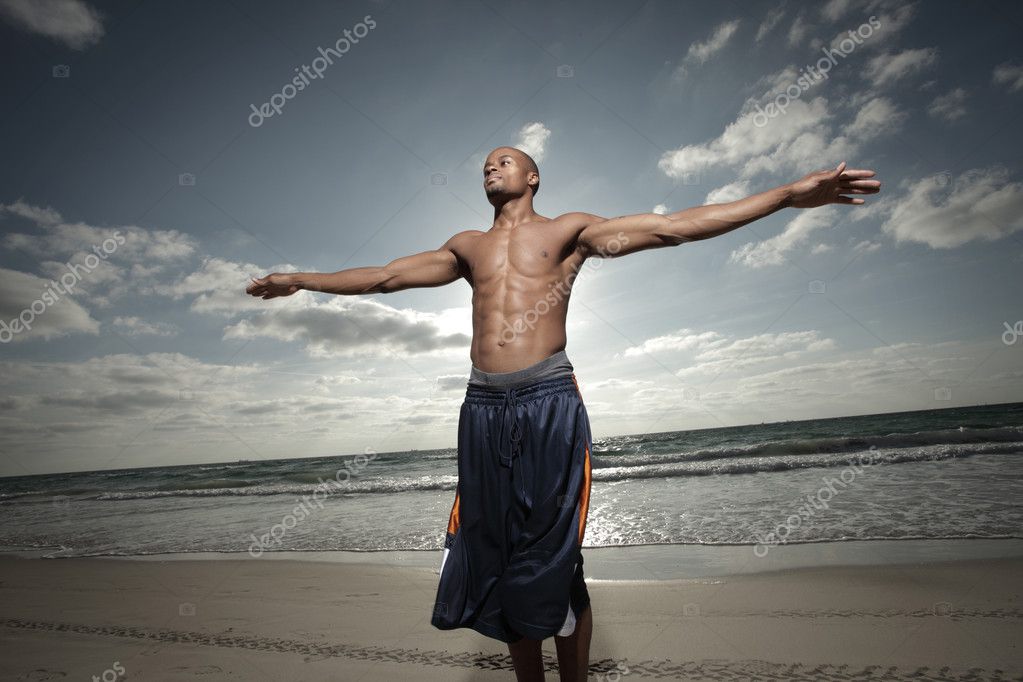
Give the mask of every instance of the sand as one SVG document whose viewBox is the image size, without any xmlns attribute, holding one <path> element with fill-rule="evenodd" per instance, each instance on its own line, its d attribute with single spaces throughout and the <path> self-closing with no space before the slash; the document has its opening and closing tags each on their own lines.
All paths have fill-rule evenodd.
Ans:
<svg viewBox="0 0 1023 682">
<path fill-rule="evenodd" d="M 437 582 L 436 569 L 369 563 L 244 559 L 149 561 L 91 558 L 29 559 L 0 556 L 2 680 L 410 680 L 514 680 L 506 645 L 469 630 L 440 631 L 429 624 Z M 930 563 L 818 567 L 680 580 L 620 581 L 588 580 L 594 617 L 590 675 L 593 680 L 675 679 L 701 680 L 1023 680 L 1023 558 L 1004 558 Z M 558 680 L 553 638 L 543 643 L 549 679 Z"/>
</svg>

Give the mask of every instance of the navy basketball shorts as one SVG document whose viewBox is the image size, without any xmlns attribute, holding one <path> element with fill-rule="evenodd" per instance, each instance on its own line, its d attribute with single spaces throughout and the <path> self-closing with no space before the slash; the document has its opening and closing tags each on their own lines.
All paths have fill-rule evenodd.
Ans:
<svg viewBox="0 0 1023 682">
<path fill-rule="evenodd" d="M 458 424 L 458 484 L 447 527 L 432 623 L 438 629 L 468 628 L 507 643 L 573 633 L 577 620 L 590 602 L 583 574 L 582 544 L 589 503 L 592 441 L 588 416 L 573 372 L 563 372 L 511 387 L 468 384 Z"/>
</svg>

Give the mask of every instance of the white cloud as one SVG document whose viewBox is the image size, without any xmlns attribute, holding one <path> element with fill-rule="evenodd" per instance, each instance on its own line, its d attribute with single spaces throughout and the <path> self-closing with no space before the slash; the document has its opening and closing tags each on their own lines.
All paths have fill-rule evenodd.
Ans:
<svg viewBox="0 0 1023 682">
<path fill-rule="evenodd" d="M 880 242 L 875 242 L 868 240 L 864 240 L 857 243 L 853 248 L 856 253 L 869 253 L 878 250 L 881 246 Z"/>
<path fill-rule="evenodd" d="M 61 215 L 54 209 L 50 207 L 39 207 L 27 203 L 22 199 L 18 199 L 14 203 L 7 205 L 0 204 L 0 215 L 7 213 L 25 218 L 38 225 L 45 226 L 54 225 L 62 221 Z"/>
<path fill-rule="evenodd" d="M 1023 90 L 1023 65 L 1019 65 L 1009 62 L 1005 62 L 997 65 L 993 71 L 992 80 L 997 84 L 1007 85 L 1011 93 L 1012 92 Z"/>
<path fill-rule="evenodd" d="M 63 43 L 73 49 L 80 50 L 92 44 L 97 43 L 104 33 L 101 15 L 91 6 L 81 0 L 0 0 L 0 15 L 13 25 L 28 32 L 40 34 Z"/>
<path fill-rule="evenodd" d="M 631 346 L 624 351 L 624 357 L 632 357 L 650 353 L 672 351 L 689 351 L 707 347 L 717 343 L 725 343 L 724 337 L 717 332 L 712 331 L 702 332 L 696 332 L 688 328 L 683 328 L 669 334 L 659 336 L 648 339 L 638 346 Z"/>
<path fill-rule="evenodd" d="M 447 391 L 460 390 L 465 391 L 468 379 L 468 375 L 464 374 L 455 374 L 453 375 L 445 375 L 437 377 L 437 383 L 440 390 Z"/>
<path fill-rule="evenodd" d="M 790 360 L 821 351 L 834 349 L 836 345 L 833 339 L 823 338 L 817 330 L 760 334 L 748 337 L 729 337 L 714 331 L 697 332 L 687 327 L 670 333 L 645 340 L 641 345 L 628 347 L 622 355 L 626 357 L 640 357 L 647 354 L 680 353 L 692 357 L 687 367 L 675 373 L 681 377 L 707 373 L 716 373 L 728 368 L 738 369 L 779 360 Z"/>
<path fill-rule="evenodd" d="M 681 64 L 676 71 L 675 76 L 680 77 L 685 75 L 691 65 L 702 65 L 726 46 L 738 28 L 740 20 L 735 20 L 724 22 L 716 27 L 708 38 L 704 41 L 691 44 Z"/>
<path fill-rule="evenodd" d="M 31 339 L 42 338 L 46 340 L 75 333 L 99 334 L 99 323 L 90 316 L 89 312 L 65 292 L 66 288 L 53 286 L 53 282 L 27 273 L 0 267 L 0 340 L 7 342 L 20 342 Z M 74 282 L 70 278 L 67 283 L 74 292 Z"/>
<path fill-rule="evenodd" d="M 852 5 L 851 0 L 829 0 L 821 9 L 821 14 L 824 19 L 832 22 L 836 21 L 846 14 Z"/>
<path fill-rule="evenodd" d="M 172 336 L 177 334 L 181 330 L 174 325 L 161 322 L 150 322 L 135 316 L 118 316 L 113 319 L 111 324 L 121 333 L 130 336 L 140 336 L 144 335 L 161 336 Z"/>
<path fill-rule="evenodd" d="M 907 113 L 898 109 L 889 99 L 882 97 L 876 97 L 865 104 L 859 109 L 853 121 L 847 128 L 849 135 L 853 137 L 871 137 L 892 132 L 900 127 L 907 117 Z"/>
<path fill-rule="evenodd" d="M 866 27 L 862 30 L 866 37 L 861 36 L 858 44 L 855 39 L 850 38 L 849 31 L 853 30 L 856 35 L 859 28 L 851 26 L 837 34 L 829 43 L 829 48 L 833 50 L 841 49 L 843 41 L 852 40 L 855 50 L 870 49 L 878 48 L 888 42 L 909 23 L 916 11 L 916 3 L 883 3 L 875 2 L 867 6 L 861 13 L 869 18 L 874 10 L 880 8 L 880 13 L 876 15 L 875 22 L 863 22 Z"/>
<path fill-rule="evenodd" d="M 335 297 L 322 304 L 294 305 L 244 319 L 225 329 L 224 339 L 262 337 L 305 342 L 307 354 L 313 357 L 364 356 L 370 355 L 399 358 L 406 355 L 446 351 L 455 351 L 464 356 L 471 339 L 471 328 L 464 332 L 444 328 L 437 314 L 395 308 L 367 298 Z"/>
<path fill-rule="evenodd" d="M 657 214 L 664 215 L 668 213 L 667 205 L 661 204 L 657 204 L 652 210 L 652 212 Z"/>
<path fill-rule="evenodd" d="M 780 21 L 784 15 L 784 9 L 783 4 L 770 9 L 759 26 L 755 38 L 755 42 L 761 42 L 766 35 L 770 33 Z"/>
<path fill-rule="evenodd" d="M 287 305 L 312 305 L 313 295 L 305 290 L 287 297 L 281 297 L 265 300 L 247 294 L 245 290 L 250 283 L 250 277 L 260 277 L 270 272 L 296 272 L 296 268 L 289 265 L 278 265 L 267 269 L 253 264 L 240 264 L 220 258 L 213 257 L 204 259 L 200 268 L 171 283 L 154 285 L 154 292 L 176 300 L 195 295 L 191 305 L 192 311 L 204 313 L 234 315 L 247 311 L 264 311 Z"/>
<path fill-rule="evenodd" d="M 669 177 L 681 179 L 686 172 L 698 171 L 712 166 L 737 165 L 759 155 L 776 153 L 781 146 L 792 142 L 807 132 L 823 132 L 823 123 L 829 116 L 824 98 L 816 98 L 810 101 L 795 100 L 791 103 L 786 114 L 768 119 L 766 125 L 758 127 L 753 123 L 756 112 L 751 107 L 735 121 L 727 125 L 723 133 L 717 138 L 707 143 L 690 145 L 663 154 L 658 165 Z"/>
<path fill-rule="evenodd" d="M 926 244 L 934 248 L 954 248 L 974 240 L 992 241 L 1023 229 L 1023 185 L 1017 182 L 1010 182 L 1008 171 L 1001 167 L 971 169 L 950 178 L 941 175 L 923 178 L 909 185 L 906 194 L 896 199 L 890 198 L 883 205 L 889 215 L 881 227 L 899 242 L 907 241 Z"/>
<path fill-rule="evenodd" d="M 525 125 L 518 131 L 517 142 L 513 146 L 524 151 L 531 156 L 538 165 L 542 161 L 546 153 L 546 147 L 551 131 L 540 122 L 533 122 Z"/>
<path fill-rule="evenodd" d="M 751 194 L 749 182 L 745 180 L 740 180 L 714 189 L 709 192 L 705 198 L 704 203 L 709 204 L 728 203 L 745 197 Z"/>
<path fill-rule="evenodd" d="M 677 82 L 685 78 L 692 66 L 702 64 L 724 48 L 739 28 L 740 19 L 734 19 L 726 21 L 716 27 L 707 40 L 701 42 L 693 43 L 687 51 L 672 76 L 672 80 Z"/>
<path fill-rule="evenodd" d="M 69 223 L 52 207 L 33 206 L 20 199 L 12 204 L 0 206 L 0 218 L 19 217 L 33 222 L 39 229 L 38 233 L 5 232 L 0 243 L 3 248 L 20 251 L 40 259 L 39 270 L 51 278 L 58 278 L 70 269 L 67 264 L 79 265 L 99 260 L 78 291 L 96 305 L 107 306 L 114 300 L 130 293 L 147 293 L 151 290 L 149 280 L 193 255 L 197 248 L 197 240 L 176 230 L 149 230 L 132 225 L 115 227 L 95 226 L 81 222 Z"/>
<path fill-rule="evenodd" d="M 732 252 L 728 262 L 737 263 L 753 268 L 760 268 L 772 265 L 781 265 L 785 260 L 785 254 L 807 240 L 814 231 L 831 224 L 837 219 L 837 213 L 834 206 L 829 205 L 802 211 L 788 223 L 782 233 L 760 242 L 750 242 Z"/>
<path fill-rule="evenodd" d="M 930 115 L 950 122 L 957 120 L 965 116 L 966 112 L 965 102 L 967 97 L 966 91 L 962 88 L 956 88 L 943 95 L 936 97 L 929 105 L 927 110 Z"/>
<path fill-rule="evenodd" d="M 802 11 L 795 19 L 792 24 L 787 35 L 787 40 L 790 47 L 795 47 L 804 41 L 806 36 L 812 27 L 809 23 L 805 21 Z"/>
<path fill-rule="evenodd" d="M 918 73 L 937 62 L 938 58 L 938 49 L 928 48 L 909 49 L 894 53 L 887 53 L 876 56 L 869 61 L 865 70 L 865 77 L 871 80 L 876 87 L 882 87 L 907 77 Z"/>
<path fill-rule="evenodd" d="M 852 123 L 855 135 L 849 134 L 849 128 L 836 122 L 823 96 L 808 100 L 798 99 L 790 101 L 785 113 L 771 117 L 765 116 L 756 109 L 757 99 L 748 99 L 741 114 L 716 138 L 705 143 L 688 145 L 664 153 L 658 163 L 659 168 L 673 179 L 683 179 L 686 173 L 705 171 L 713 167 L 738 167 L 740 181 L 749 179 L 760 173 L 772 174 L 801 175 L 821 168 L 825 159 L 828 166 L 856 156 L 862 145 L 895 129 L 905 116 L 886 100 L 876 101 L 863 108 Z M 763 125 L 757 126 L 758 116 L 763 118 Z"/>
</svg>

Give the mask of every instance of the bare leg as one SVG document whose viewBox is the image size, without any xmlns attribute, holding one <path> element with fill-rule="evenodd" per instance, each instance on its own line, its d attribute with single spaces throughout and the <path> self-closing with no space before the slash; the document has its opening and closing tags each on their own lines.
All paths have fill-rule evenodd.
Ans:
<svg viewBox="0 0 1023 682">
<path fill-rule="evenodd" d="M 566 637 L 555 636 L 555 641 L 561 682 L 586 682 L 588 678 L 589 658 L 589 653 L 592 630 L 592 610 L 588 605 L 577 619 L 576 626 L 572 634 Z"/>
<path fill-rule="evenodd" d="M 513 662 L 517 682 L 544 682 L 545 678 L 544 674 L 542 657 L 541 640 L 522 638 L 517 642 L 508 644 L 509 651 Z"/>
</svg>

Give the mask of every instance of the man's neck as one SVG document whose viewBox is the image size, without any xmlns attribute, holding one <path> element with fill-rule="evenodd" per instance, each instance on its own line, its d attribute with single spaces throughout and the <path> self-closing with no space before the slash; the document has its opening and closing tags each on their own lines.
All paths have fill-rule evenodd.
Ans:
<svg viewBox="0 0 1023 682">
<path fill-rule="evenodd" d="M 533 209 L 531 198 L 526 195 L 509 201 L 499 207 L 495 207 L 493 228 L 500 229 L 512 229 L 524 223 L 532 222 L 541 217 Z"/>
</svg>

